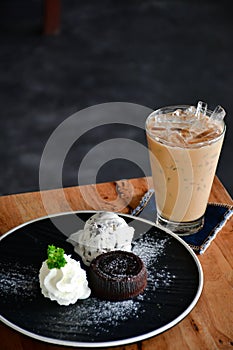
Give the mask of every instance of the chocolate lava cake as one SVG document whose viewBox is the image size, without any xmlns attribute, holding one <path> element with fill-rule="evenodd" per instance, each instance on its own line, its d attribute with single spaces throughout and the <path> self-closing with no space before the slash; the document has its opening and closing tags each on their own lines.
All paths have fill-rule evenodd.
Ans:
<svg viewBox="0 0 233 350">
<path fill-rule="evenodd" d="M 89 285 L 92 291 L 93 295 L 102 299 L 115 301 L 128 299 L 136 296 L 144 290 L 147 284 L 147 271 L 142 260 L 138 256 L 131 252 L 119 250 L 101 254 L 91 262 L 89 273 Z"/>
</svg>

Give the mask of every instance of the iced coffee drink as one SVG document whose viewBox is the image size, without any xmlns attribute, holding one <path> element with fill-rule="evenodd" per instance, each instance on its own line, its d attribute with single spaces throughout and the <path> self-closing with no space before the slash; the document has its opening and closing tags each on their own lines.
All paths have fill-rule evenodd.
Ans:
<svg viewBox="0 0 233 350">
<path fill-rule="evenodd" d="M 191 234 L 198 231 L 203 225 L 203 220 L 222 145 L 225 131 L 225 126 L 223 119 L 225 112 L 221 107 L 217 107 L 214 112 L 209 111 L 206 104 L 199 102 L 198 107 L 190 106 L 175 106 L 162 108 L 154 112 L 147 118 L 146 125 L 146 129 L 153 181 L 156 199 L 157 217 L 157 222 L 169 228 L 173 231 L 181 235 Z"/>
</svg>

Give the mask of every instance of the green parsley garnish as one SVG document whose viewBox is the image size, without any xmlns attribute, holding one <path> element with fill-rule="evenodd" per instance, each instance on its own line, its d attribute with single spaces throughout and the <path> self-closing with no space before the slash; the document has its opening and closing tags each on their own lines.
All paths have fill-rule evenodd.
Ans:
<svg viewBox="0 0 233 350">
<path fill-rule="evenodd" d="M 47 265 L 49 269 L 56 268 L 61 269 L 59 268 L 64 267 L 67 262 L 65 259 L 64 254 L 64 249 L 60 248 L 57 248 L 53 245 L 49 245 L 47 251 L 48 257 L 47 261 Z"/>
</svg>

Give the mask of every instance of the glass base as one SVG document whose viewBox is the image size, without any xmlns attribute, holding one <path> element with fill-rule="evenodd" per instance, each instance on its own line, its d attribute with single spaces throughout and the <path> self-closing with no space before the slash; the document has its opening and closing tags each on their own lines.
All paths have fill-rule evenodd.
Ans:
<svg viewBox="0 0 233 350">
<path fill-rule="evenodd" d="M 188 222 L 178 222 L 170 221 L 161 217 L 158 213 L 157 216 L 157 224 L 159 224 L 162 226 L 167 228 L 173 232 L 180 236 L 185 236 L 190 235 L 196 233 L 203 227 L 204 223 L 204 216 L 194 221 Z"/>
</svg>

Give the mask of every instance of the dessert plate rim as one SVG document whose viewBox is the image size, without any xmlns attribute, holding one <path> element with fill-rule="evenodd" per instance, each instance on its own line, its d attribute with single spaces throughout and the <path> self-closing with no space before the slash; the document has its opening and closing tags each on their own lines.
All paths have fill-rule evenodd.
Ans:
<svg viewBox="0 0 233 350">
<path fill-rule="evenodd" d="M 186 249 L 196 265 L 199 279 L 195 296 L 192 301 L 184 311 L 177 317 L 165 325 L 144 334 L 118 340 L 98 341 L 90 341 L 88 342 L 82 341 L 64 340 L 40 335 L 27 330 L 10 321 L 0 314 L 0 320 L 9 327 L 21 333 L 34 339 L 53 344 L 66 346 L 94 348 L 118 346 L 125 345 L 142 341 L 160 334 L 170 329 L 181 321 L 190 313 L 197 303 L 202 293 L 204 281 L 203 272 L 200 262 L 194 252 L 184 240 L 174 233 L 160 225 L 146 219 L 118 212 L 113 212 L 120 216 L 125 217 L 148 224 L 148 225 L 156 227 L 167 234 L 171 236 L 181 243 L 185 250 Z M 69 211 L 46 215 L 23 223 L 9 230 L 0 237 L 0 242 L 16 231 L 24 227 L 32 224 L 36 222 L 51 218 L 68 215 L 85 214 L 93 214 L 104 211 L 106 210 L 78 210 L 76 211 Z"/>
</svg>

